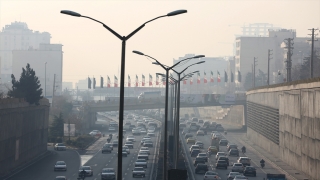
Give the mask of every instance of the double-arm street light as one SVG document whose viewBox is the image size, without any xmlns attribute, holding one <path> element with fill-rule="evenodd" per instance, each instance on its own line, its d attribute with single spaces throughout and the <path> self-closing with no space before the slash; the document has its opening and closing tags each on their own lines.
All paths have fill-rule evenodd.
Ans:
<svg viewBox="0 0 320 180">
<path fill-rule="evenodd" d="M 67 10 L 62 10 L 61 13 L 77 17 L 81 17 L 90 19 L 103 25 L 104 29 L 105 28 L 122 41 L 121 62 L 121 67 L 120 88 L 120 92 L 119 113 L 119 132 L 118 141 L 119 139 L 118 148 L 118 159 L 117 178 L 118 180 L 122 180 L 122 149 L 123 143 L 122 145 L 123 137 L 123 120 L 124 100 L 124 89 L 125 69 L 125 53 L 126 41 L 129 39 L 140 30 L 148 23 L 160 18 L 173 16 L 185 13 L 187 13 L 187 10 L 177 10 L 169 13 L 165 15 L 160 16 L 150 20 L 144 23 L 133 31 L 127 36 L 121 36 L 116 32 L 105 24 L 97 20 L 87 16 L 83 16 L 79 13 Z"/>
<path fill-rule="evenodd" d="M 184 59 L 178 62 L 172 66 L 170 67 L 162 64 L 156 59 L 150 56 L 138 51 L 133 51 L 133 53 L 144 56 L 148 57 L 154 60 L 155 62 L 157 62 L 152 64 L 160 65 L 166 72 L 166 74 L 164 75 L 166 79 L 165 100 L 165 113 L 164 132 L 164 146 L 163 171 L 163 175 L 165 180 L 167 179 L 167 139 L 168 121 L 168 91 L 169 81 L 168 83 L 169 75 L 169 71 L 175 67 L 182 62 L 187 60 L 190 59 L 194 59 L 204 57 L 203 55 L 200 55 Z"/>
</svg>

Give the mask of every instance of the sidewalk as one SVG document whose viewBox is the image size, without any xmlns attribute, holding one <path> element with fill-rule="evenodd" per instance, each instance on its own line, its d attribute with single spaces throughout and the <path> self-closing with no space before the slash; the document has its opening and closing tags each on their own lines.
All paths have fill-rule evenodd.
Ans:
<svg viewBox="0 0 320 180">
<path fill-rule="evenodd" d="M 307 175 L 302 172 L 295 169 L 284 162 L 280 159 L 275 157 L 271 154 L 269 153 L 265 150 L 261 148 L 257 145 L 250 141 L 246 136 L 246 134 L 244 134 L 240 139 L 239 141 L 252 151 L 253 151 L 259 156 L 265 160 L 266 162 L 267 163 L 271 165 L 276 169 L 285 174 L 288 180 L 307 180 L 309 179 Z"/>
</svg>

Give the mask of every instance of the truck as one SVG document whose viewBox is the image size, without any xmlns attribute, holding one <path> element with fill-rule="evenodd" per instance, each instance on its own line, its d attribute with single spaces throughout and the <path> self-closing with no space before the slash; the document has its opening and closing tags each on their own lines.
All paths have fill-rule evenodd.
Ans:
<svg viewBox="0 0 320 180">
<path fill-rule="evenodd" d="M 138 97 L 138 101 L 141 102 L 153 102 L 157 101 L 159 102 L 161 98 L 161 91 L 152 91 L 148 92 L 142 92 Z"/>
<path fill-rule="evenodd" d="M 267 173 L 267 178 L 265 179 L 270 180 L 286 180 L 286 175 L 284 174 L 271 174 Z"/>
</svg>

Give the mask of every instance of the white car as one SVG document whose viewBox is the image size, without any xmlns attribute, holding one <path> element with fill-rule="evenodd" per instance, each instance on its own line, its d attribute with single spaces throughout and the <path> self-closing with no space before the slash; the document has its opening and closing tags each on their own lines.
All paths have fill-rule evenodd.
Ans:
<svg viewBox="0 0 320 180">
<path fill-rule="evenodd" d="M 141 134 L 146 134 L 148 132 L 143 128 L 141 128 L 140 131 Z"/>
<path fill-rule="evenodd" d="M 127 136 L 126 141 L 130 141 L 135 142 L 135 137 L 133 136 Z"/>
<path fill-rule="evenodd" d="M 56 145 L 55 143 L 54 150 L 60 151 L 59 150 L 65 151 L 66 150 L 66 146 L 62 143 L 57 143 Z"/>
<path fill-rule="evenodd" d="M 132 171 L 132 176 L 133 178 L 137 177 L 141 177 L 144 178 L 146 173 L 143 167 L 135 167 Z"/>
<path fill-rule="evenodd" d="M 213 171 L 207 171 L 204 176 L 204 180 L 221 180 L 221 178 L 220 178 L 218 173 Z"/>
<path fill-rule="evenodd" d="M 55 163 L 54 170 L 55 171 L 59 171 L 60 170 L 67 171 L 67 166 L 65 162 L 63 161 L 58 161 Z"/>
<path fill-rule="evenodd" d="M 150 132 L 146 134 L 149 136 L 155 137 L 153 136 L 155 136 L 155 133 L 150 133 Z"/>
<path fill-rule="evenodd" d="M 130 150 L 127 146 L 123 146 L 123 151 L 126 151 L 128 155 L 129 153 L 130 155 Z"/>
<path fill-rule="evenodd" d="M 148 129 L 148 133 L 154 133 L 155 132 L 155 128 L 153 127 L 149 127 Z"/>
<path fill-rule="evenodd" d="M 111 131 L 116 131 L 116 128 L 114 127 L 109 127 L 108 130 Z"/>
<path fill-rule="evenodd" d="M 146 154 L 150 155 L 150 153 L 149 149 L 145 150 L 141 150 L 140 148 L 139 154 L 142 153 L 148 153 Z"/>
<path fill-rule="evenodd" d="M 228 155 L 224 152 L 217 152 L 216 157 L 217 160 L 220 156 L 226 156 Z"/>
<path fill-rule="evenodd" d="M 94 130 L 89 133 L 89 134 L 93 136 L 100 135 L 101 135 L 101 132 L 98 130 Z"/>
</svg>

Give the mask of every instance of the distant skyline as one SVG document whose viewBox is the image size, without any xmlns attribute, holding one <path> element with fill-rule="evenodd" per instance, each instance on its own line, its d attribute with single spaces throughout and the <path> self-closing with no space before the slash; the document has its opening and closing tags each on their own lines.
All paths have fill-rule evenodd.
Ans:
<svg viewBox="0 0 320 180">
<path fill-rule="evenodd" d="M 90 1 L 86 0 L 54 1 L 45 0 L 39 1 L 23 0 L 19 1 L 5 0 L 0 0 L 0 28 L 15 21 L 27 22 L 29 29 L 41 32 L 45 31 L 51 34 L 51 43 L 62 43 L 64 55 L 63 74 L 63 81 L 74 83 L 89 76 L 98 78 L 102 75 L 106 79 L 107 75 L 112 78 L 114 74 L 119 77 L 121 50 L 121 41 L 99 24 L 88 19 L 64 15 L 59 12 L 63 10 L 73 10 L 85 16 L 89 16 L 105 23 L 121 35 L 126 36 L 143 23 L 156 17 L 178 9 L 187 9 L 188 13 L 176 16 L 162 18 L 149 24 L 127 41 L 126 54 L 126 75 L 133 77 L 137 74 L 153 74 L 164 71 L 159 67 L 151 64 L 150 60 L 132 53 L 132 50 L 137 50 L 156 58 L 163 64 L 171 65 L 173 60 L 188 54 L 203 54 L 208 57 L 233 56 L 233 44 L 236 34 L 241 34 L 241 26 L 256 23 L 269 23 L 285 29 L 295 29 L 298 37 L 309 37 L 310 32 L 308 29 L 320 27 L 320 0 L 313 0 L 245 1 L 226 0 L 222 1 L 215 0 L 207 1 L 118 1 L 114 0 L 108 1 Z"/>
</svg>

